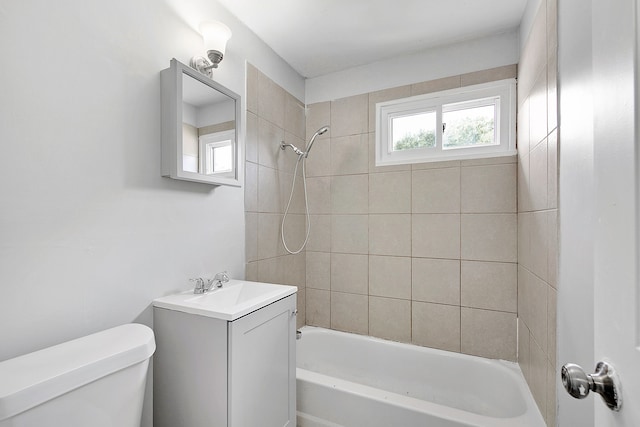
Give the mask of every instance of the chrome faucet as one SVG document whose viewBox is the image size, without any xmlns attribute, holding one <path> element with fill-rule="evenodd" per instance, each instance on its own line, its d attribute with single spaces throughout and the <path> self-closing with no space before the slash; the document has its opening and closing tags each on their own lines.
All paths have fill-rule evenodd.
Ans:
<svg viewBox="0 0 640 427">
<path fill-rule="evenodd" d="M 230 281 L 227 271 L 216 274 L 213 279 L 204 279 L 200 277 L 188 279 L 191 281 L 196 283 L 194 289 L 194 294 L 202 294 L 210 291 L 214 284 L 216 288 L 220 288 L 224 285 L 222 284 Z"/>
</svg>

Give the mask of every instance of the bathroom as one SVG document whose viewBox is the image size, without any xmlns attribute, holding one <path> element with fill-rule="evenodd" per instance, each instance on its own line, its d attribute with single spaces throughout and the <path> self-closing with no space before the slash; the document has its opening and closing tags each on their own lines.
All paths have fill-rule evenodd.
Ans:
<svg viewBox="0 0 640 427">
<path fill-rule="evenodd" d="M 188 278 L 227 270 L 231 277 L 297 285 L 300 323 L 518 362 L 547 425 L 618 425 L 595 403 L 570 400 L 560 386 L 559 367 L 573 361 L 590 370 L 603 355 L 603 311 L 594 320 L 568 300 L 579 292 L 590 306 L 604 291 L 587 266 L 594 265 L 606 272 L 610 263 L 595 248 L 607 232 L 624 243 L 630 234 L 605 224 L 618 222 L 613 212 L 600 230 L 584 231 L 605 210 L 592 207 L 593 194 L 580 183 L 596 181 L 587 161 L 599 153 L 593 140 L 614 131 L 592 116 L 612 117 L 617 104 L 588 102 L 572 88 L 594 81 L 607 81 L 609 59 L 622 61 L 633 40 L 609 52 L 605 43 L 619 40 L 631 24 L 610 25 L 630 13 L 627 2 L 608 11 L 608 2 L 594 1 L 586 8 L 578 0 L 558 0 L 558 44 L 556 40 L 555 0 L 528 1 L 520 27 L 466 41 L 306 80 L 216 0 L 80 2 L 76 0 L 19 2 L 11 0 L 0 3 L 0 41 L 3 57 L 0 74 L 4 83 L 0 103 L 1 179 L 0 230 L 0 325 L 0 361 L 128 322 L 152 325 L 151 300 L 189 287 Z M 203 44 L 196 25 L 204 18 L 222 21 L 234 32 L 215 79 L 242 96 L 245 180 L 242 188 L 202 185 L 160 177 L 160 73 L 174 57 L 185 63 Z M 444 165 L 374 167 L 374 103 L 431 91 L 514 77 L 518 78 L 518 156 L 493 163 L 466 161 Z M 411 256 L 418 222 L 429 214 L 455 219 L 463 243 L 465 230 L 473 235 L 472 243 L 482 242 L 486 224 L 475 227 L 466 220 L 485 219 L 499 239 L 493 258 L 444 256 L 461 270 L 500 263 L 504 277 L 479 294 L 465 294 L 464 274 L 455 278 L 460 291 L 414 298 L 412 271 L 428 270 L 440 256 Z M 280 140 L 298 145 L 324 124 L 332 128 L 318 140 L 307 162 L 311 233 L 305 253 L 287 256 L 279 242 L 279 228 L 295 160 L 292 153 L 279 151 Z M 481 211 L 421 204 L 431 174 L 456 174 L 463 179 L 447 193 L 457 194 L 463 207 L 469 190 L 463 183 L 498 177 L 501 199 L 478 198 L 486 207 Z M 298 193 L 291 218 L 293 242 L 303 232 L 303 212 Z M 147 393 L 142 426 L 152 426 L 151 394 Z M 568 90 L 558 104 L 558 63 Z M 593 55 L 562 57 L 562 46 Z M 634 315 L 635 306 L 620 311 L 620 323 Z M 629 185 L 628 193 L 610 192 L 632 201 L 636 190 Z M 607 157 L 594 167 L 622 172 L 620 167 L 605 168 Z M 626 375 L 627 390 L 640 388 Z M 558 115 L 564 132 L 560 151 Z M 346 237 L 340 227 L 361 234 Z M 433 331 L 420 327 L 442 321 Z M 389 185 L 412 192 L 389 192 Z M 584 123 L 593 125 L 593 132 L 582 131 Z M 617 29 L 602 36 L 600 27 Z M 601 183 L 621 178 L 605 175 Z M 486 346 L 497 335 L 499 345 Z M 608 191 L 597 186 L 602 199 Z"/>
</svg>

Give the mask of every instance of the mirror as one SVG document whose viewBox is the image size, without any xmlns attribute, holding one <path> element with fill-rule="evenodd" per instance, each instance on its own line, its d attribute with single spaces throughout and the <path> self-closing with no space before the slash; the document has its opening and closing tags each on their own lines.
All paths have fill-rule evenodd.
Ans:
<svg viewBox="0 0 640 427">
<path fill-rule="evenodd" d="M 162 88 L 162 175 L 177 179 L 220 185 L 240 186 L 238 175 L 238 158 L 240 114 L 240 97 L 225 87 L 172 58 L 171 67 L 161 72 Z"/>
</svg>

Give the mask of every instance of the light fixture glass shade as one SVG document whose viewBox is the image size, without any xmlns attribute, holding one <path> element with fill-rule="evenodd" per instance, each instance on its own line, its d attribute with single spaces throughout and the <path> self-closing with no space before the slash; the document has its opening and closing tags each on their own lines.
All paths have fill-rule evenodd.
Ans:
<svg viewBox="0 0 640 427">
<path fill-rule="evenodd" d="M 200 24 L 200 31 L 203 37 L 205 51 L 211 51 L 209 50 L 217 51 L 224 55 L 227 41 L 230 39 L 232 34 L 230 29 L 222 23 L 217 21 L 205 21 Z"/>
</svg>

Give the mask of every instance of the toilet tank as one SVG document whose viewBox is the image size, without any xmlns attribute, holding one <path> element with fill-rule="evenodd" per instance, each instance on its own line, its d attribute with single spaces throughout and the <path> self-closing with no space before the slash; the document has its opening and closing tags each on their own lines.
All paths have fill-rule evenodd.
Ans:
<svg viewBox="0 0 640 427">
<path fill-rule="evenodd" d="M 150 328 L 139 324 L 126 324 L 12 359 L 0 362 L 0 427 L 32 427 L 36 426 L 65 427 L 139 427 L 140 423 L 149 360 L 155 350 L 154 334 Z"/>
</svg>

